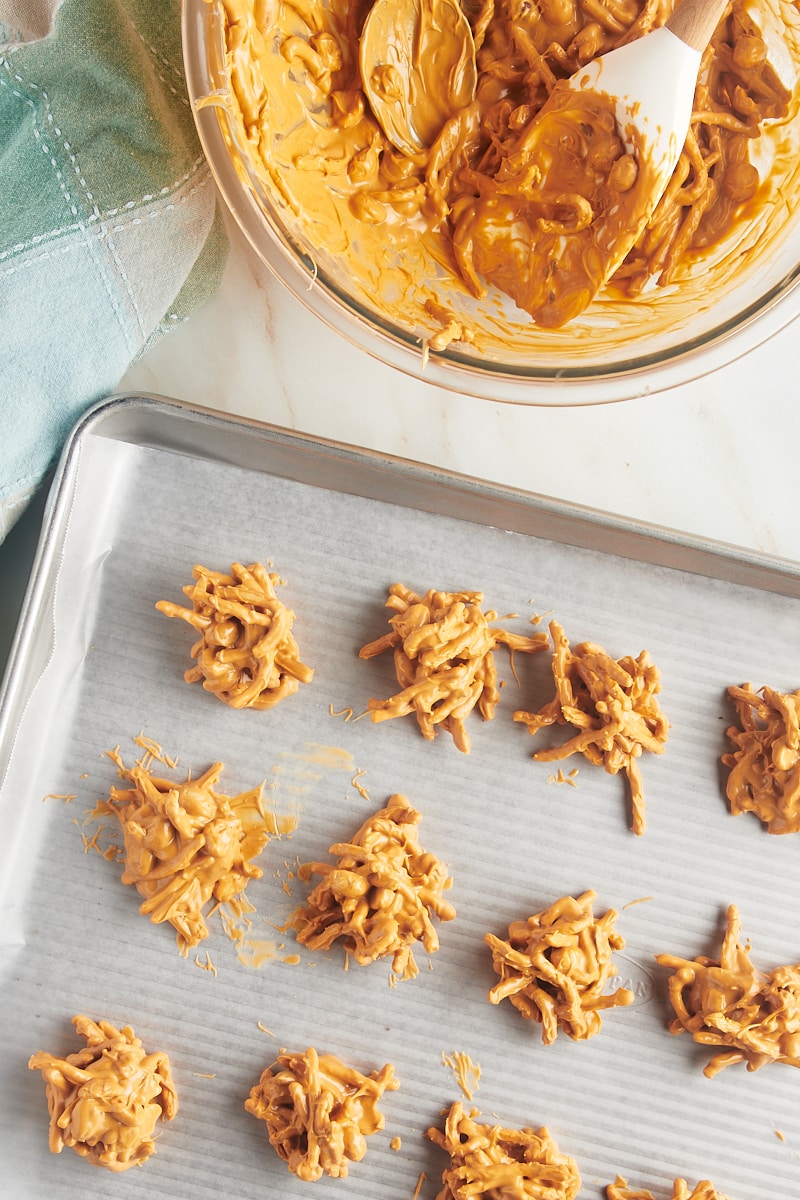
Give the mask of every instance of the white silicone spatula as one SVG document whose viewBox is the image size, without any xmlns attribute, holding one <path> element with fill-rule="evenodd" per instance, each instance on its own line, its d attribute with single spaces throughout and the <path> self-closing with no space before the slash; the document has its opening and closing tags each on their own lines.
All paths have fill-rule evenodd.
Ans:
<svg viewBox="0 0 800 1200">
<path fill-rule="evenodd" d="M 731 0 L 682 0 L 665 25 L 590 62 L 570 77 L 569 84 L 574 90 L 604 93 L 615 101 L 617 123 L 623 136 L 635 132 L 655 171 L 651 191 L 642 206 L 649 217 L 661 197 L 678 160 L 690 125 L 694 94 L 702 55 Z M 604 278 L 609 279 L 634 244 L 639 231 L 632 228 L 630 243 L 619 245 Z"/>
<path fill-rule="evenodd" d="M 558 185 L 559 106 L 565 90 L 598 97 L 614 110 L 619 136 L 639 164 L 635 187 L 628 192 L 629 213 L 609 232 L 602 215 L 579 229 L 583 243 L 596 242 L 579 273 L 565 270 L 557 287 L 555 275 L 531 293 L 523 274 L 520 288 L 499 284 L 540 323 L 556 325 L 574 318 L 606 284 L 635 244 L 667 186 L 687 137 L 702 54 L 730 0 L 683 0 L 665 25 L 588 63 L 557 88 L 521 136 L 520 143 L 499 169 L 510 173 L 538 169 L 535 146 L 545 145 L 538 185 L 545 192 L 552 174 Z M 430 103 L 459 93 L 457 109 L 471 101 L 475 88 L 475 49 L 470 27 L 461 14 L 458 0 L 377 0 L 363 30 L 360 49 L 361 79 L 376 115 L 390 140 L 408 155 L 424 155 L 448 114 Z"/>
<path fill-rule="evenodd" d="M 472 32 L 457 0 L 375 0 L 364 24 L 360 44 L 360 66 L 363 86 L 388 138 L 403 151 L 412 155 L 429 146 L 438 129 L 429 122 L 444 119 L 473 98 L 477 76 Z M 655 155 L 663 154 L 665 163 L 677 161 L 689 124 L 693 95 L 702 54 L 730 0 L 682 0 L 666 25 L 585 65 L 569 79 L 575 89 L 595 89 L 617 98 L 621 126 L 631 123 L 645 136 Z M 385 87 L 386 73 L 391 73 L 393 86 Z"/>
</svg>

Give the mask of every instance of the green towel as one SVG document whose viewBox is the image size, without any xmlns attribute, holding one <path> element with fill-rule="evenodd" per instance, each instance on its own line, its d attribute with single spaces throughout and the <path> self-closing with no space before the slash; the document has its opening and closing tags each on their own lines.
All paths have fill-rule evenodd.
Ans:
<svg viewBox="0 0 800 1200">
<path fill-rule="evenodd" d="M 213 181 L 196 137 L 182 66 L 179 0 L 62 0 L 0 0 L 0 422 L 0 535 L 2 539 L 54 462 L 72 425 L 88 406 L 114 390 L 128 366 L 157 339 L 216 291 L 227 248 Z"/>
</svg>

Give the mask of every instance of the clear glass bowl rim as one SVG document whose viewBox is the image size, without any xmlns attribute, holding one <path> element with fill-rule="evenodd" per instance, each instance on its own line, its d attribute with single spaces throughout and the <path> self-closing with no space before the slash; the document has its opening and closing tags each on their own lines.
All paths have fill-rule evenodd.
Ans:
<svg viewBox="0 0 800 1200">
<path fill-rule="evenodd" d="M 800 263 L 738 314 L 694 338 L 689 337 L 667 350 L 650 355 L 642 354 L 606 366 L 514 367 L 464 355 L 455 347 L 424 357 L 420 340 L 372 315 L 352 297 L 345 294 L 302 251 L 242 161 L 237 170 L 228 147 L 237 140 L 224 106 L 199 103 L 220 88 L 220 68 L 212 63 L 208 37 L 212 7 L 219 0 L 182 0 L 182 39 L 187 88 L 200 142 L 222 200 L 256 254 L 302 305 L 351 344 L 416 379 L 455 392 L 497 402 L 546 407 L 576 406 L 615 403 L 669 390 L 697 380 L 736 361 L 785 328 L 800 314 Z"/>
</svg>

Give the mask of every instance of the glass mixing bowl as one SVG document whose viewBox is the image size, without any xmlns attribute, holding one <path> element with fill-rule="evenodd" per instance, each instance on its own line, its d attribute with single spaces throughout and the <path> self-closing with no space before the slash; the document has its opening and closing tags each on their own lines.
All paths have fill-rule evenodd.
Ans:
<svg viewBox="0 0 800 1200">
<path fill-rule="evenodd" d="M 795 155 L 782 153 L 788 177 L 750 244 L 731 250 L 722 266 L 703 267 L 686 283 L 622 303 L 595 302 L 582 317 L 559 330 L 540 330 L 498 292 L 481 304 L 461 292 L 448 298 L 477 331 L 476 346 L 455 342 L 439 352 L 428 352 L 424 311 L 409 307 L 401 294 L 389 314 L 354 275 L 345 259 L 316 245 L 237 130 L 225 52 L 222 0 L 183 0 L 183 41 L 187 84 L 201 143 L 221 196 L 257 255 L 305 306 L 352 344 L 414 377 L 458 392 L 498 401 L 545 406 L 605 403 L 638 397 L 694 380 L 739 358 L 785 327 L 800 311 L 800 221 L 793 198 L 800 186 L 800 119 L 795 103 L 790 124 L 796 138 Z"/>
</svg>

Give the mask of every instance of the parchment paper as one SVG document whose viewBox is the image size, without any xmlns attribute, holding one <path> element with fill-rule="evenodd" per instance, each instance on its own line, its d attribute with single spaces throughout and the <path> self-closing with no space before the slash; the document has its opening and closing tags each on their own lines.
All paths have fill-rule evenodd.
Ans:
<svg viewBox="0 0 800 1200">
<path fill-rule="evenodd" d="M 423 1135 L 462 1092 L 442 1056 L 465 1051 L 482 1071 L 472 1102 L 487 1122 L 548 1127 L 562 1151 L 577 1157 L 584 1197 L 598 1200 L 618 1172 L 666 1200 L 674 1177 L 709 1178 L 732 1200 L 795 1200 L 800 1193 L 800 1072 L 778 1064 L 750 1074 L 737 1065 L 710 1081 L 701 1073 L 708 1054 L 667 1032 L 666 978 L 654 954 L 718 955 L 727 904 L 737 903 L 756 964 L 764 969 L 800 960 L 798 838 L 768 836 L 754 817 L 728 814 L 719 759 L 733 714 L 724 689 L 746 681 L 794 691 L 800 684 L 797 602 L 780 596 L 155 449 L 89 436 L 84 444 L 52 605 L 52 653 L 30 667 L 25 705 L 2 790 L 2 1086 L 0 1110 L 4 1195 L 20 1200 L 48 1197 L 343 1197 L 410 1200 L 423 1171 L 422 1200 L 435 1197 L 446 1158 Z M 472 752 L 463 756 L 445 733 L 425 743 L 411 718 L 378 724 L 344 718 L 396 690 L 391 655 L 360 662 L 358 647 L 387 631 L 386 591 L 397 579 L 416 589 L 479 588 L 510 630 L 531 632 L 530 616 L 553 612 L 573 642 L 594 639 L 616 657 L 648 648 L 663 675 L 662 705 L 672 725 L 665 755 L 642 757 L 648 829 L 641 839 L 630 833 L 626 784 L 576 757 L 575 787 L 549 783 L 555 768 L 530 756 L 551 739 L 511 722 L 514 709 L 537 707 L 551 697 L 550 653 L 516 659 L 519 684 L 498 652 L 504 686 L 494 722 L 471 718 Z M 264 781 L 276 812 L 297 816 L 294 835 L 271 842 L 260 859 L 265 876 L 249 886 L 260 967 L 244 965 L 216 917 L 198 955 L 179 956 L 171 926 L 153 926 L 138 911 L 139 896 L 120 882 L 121 866 L 84 847 L 86 813 L 119 781 L 105 751 L 115 748 L 132 764 L 140 731 L 180 758 L 176 778 L 223 760 L 221 789 L 232 794 Z M 295 878 L 296 863 L 326 857 L 329 844 L 349 837 L 394 792 L 403 792 L 423 814 L 420 841 L 451 868 L 456 920 L 440 926 L 441 947 L 414 980 L 390 987 L 388 963 L 346 970 L 342 952 L 310 953 L 279 929 L 309 889 Z M 147 1047 L 169 1053 L 181 1106 L 145 1167 L 114 1177 L 72 1154 L 50 1155 L 43 1082 L 26 1061 L 39 1048 L 65 1054 L 80 1047 L 69 1021 L 76 1012 L 132 1025 Z M 598 891 L 597 911 L 616 907 L 626 947 L 617 957 L 621 979 L 638 993 L 635 1005 L 606 1014 L 601 1035 L 581 1044 L 560 1035 L 552 1047 L 508 1005 L 490 1006 L 485 997 L 495 978 L 483 936 L 588 887 Z M 193 633 L 154 610 L 157 599 L 180 600 L 195 561 L 225 571 L 235 560 L 271 562 L 287 582 L 279 594 L 296 613 L 295 636 L 315 679 L 270 713 L 234 712 L 183 679 Z M 401 1086 L 381 1101 L 387 1124 L 346 1178 L 304 1185 L 291 1176 L 242 1102 L 281 1048 L 332 1052 L 366 1072 L 392 1061 Z"/>
</svg>

